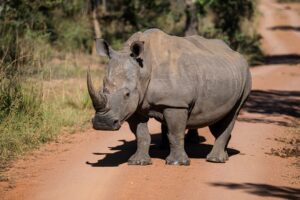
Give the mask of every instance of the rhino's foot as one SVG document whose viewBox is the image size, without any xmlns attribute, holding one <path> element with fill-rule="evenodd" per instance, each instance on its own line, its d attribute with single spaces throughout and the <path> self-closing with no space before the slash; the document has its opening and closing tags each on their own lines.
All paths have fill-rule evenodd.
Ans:
<svg viewBox="0 0 300 200">
<path fill-rule="evenodd" d="M 128 161 L 128 165 L 151 165 L 152 163 L 150 156 L 145 154 L 140 154 L 136 153 L 130 157 Z"/>
<path fill-rule="evenodd" d="M 166 164 L 169 165 L 183 165 L 187 166 L 190 165 L 190 160 L 186 154 L 184 153 L 183 153 L 179 155 L 173 154 L 171 153 L 166 159 Z"/>
<path fill-rule="evenodd" d="M 207 155 L 207 161 L 217 163 L 224 163 L 229 159 L 227 151 L 224 151 L 216 152 L 213 151 L 211 152 Z"/>
</svg>

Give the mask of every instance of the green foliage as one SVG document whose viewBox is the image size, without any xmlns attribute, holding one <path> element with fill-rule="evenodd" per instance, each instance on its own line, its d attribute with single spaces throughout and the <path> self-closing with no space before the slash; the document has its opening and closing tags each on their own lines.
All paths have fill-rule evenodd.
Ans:
<svg viewBox="0 0 300 200">
<path fill-rule="evenodd" d="M 85 79 L 76 79 L 76 88 L 74 88 L 74 82 L 72 78 L 70 82 L 61 82 L 60 84 L 50 83 L 43 83 L 44 81 L 33 78 L 34 79 L 21 82 L 15 79 L 16 85 L 11 81 L 2 82 L 0 90 L 0 169 L 10 160 L 20 154 L 38 146 L 38 145 L 52 140 L 66 127 L 68 132 L 75 130 L 79 128 L 84 128 L 90 117 L 92 112 L 91 102 L 85 87 Z"/>
<path fill-rule="evenodd" d="M 85 14 L 85 17 L 81 17 L 81 20 L 76 21 L 76 19 L 68 19 L 60 21 L 62 20 L 57 19 L 57 21 L 55 25 L 57 37 L 55 41 L 54 42 L 60 50 L 74 51 L 78 51 L 78 50 L 90 52 L 91 51 L 92 41 L 93 36 L 89 24 L 88 18 Z"/>
<path fill-rule="evenodd" d="M 137 0 L 126 0 L 120 1 L 112 0 L 107 3 L 107 10 L 105 13 L 100 11 L 100 24 L 102 25 L 103 37 L 109 41 L 114 48 L 120 48 L 123 42 L 135 32 L 155 27 L 161 29 L 170 34 L 183 36 L 184 34 L 187 16 L 191 14 L 187 12 L 187 6 L 185 1 L 181 0 L 175 1 L 167 0 L 147 0 L 143 1 Z M 245 20 L 252 21 L 255 15 L 256 1 L 248 0 L 198 0 L 194 2 L 197 8 L 199 34 L 209 38 L 219 38 L 225 40 L 233 49 L 245 54 L 251 64 L 256 64 L 262 61 L 263 55 L 259 46 L 260 37 L 254 33 L 249 34 L 246 30 L 242 30 L 242 25 Z M 204 24 L 203 19 L 211 16 L 212 20 L 208 24 Z"/>
<path fill-rule="evenodd" d="M 199 14 L 204 15 L 205 15 L 206 11 L 204 10 L 211 5 L 214 1 L 215 0 L 198 0 L 197 2 L 199 13 Z"/>
<path fill-rule="evenodd" d="M 35 129 L 40 126 L 40 124 L 42 121 L 42 114 L 41 103 L 40 90 L 41 88 L 33 86 L 32 84 L 23 82 L 23 86 L 20 81 L 16 75 L 12 80 L 2 79 L 1 83 L 0 92 L 0 138 L 0 168 L 2 163 L 8 159 L 30 147 L 34 146 L 37 142 Z"/>
<path fill-rule="evenodd" d="M 252 0 L 214 0 L 210 5 L 210 9 L 212 9 L 215 15 L 215 21 L 214 19 L 215 27 L 218 29 L 222 30 L 223 33 L 229 36 L 230 39 L 234 38 L 235 34 L 240 31 L 240 24 L 242 19 L 245 18 L 251 19 L 254 13 L 254 1 Z"/>
<path fill-rule="evenodd" d="M 2 36 L 0 39 L 0 58 L 4 58 L 4 63 L 9 63 L 14 61 L 22 65 L 27 62 L 32 60 L 31 56 L 34 54 L 34 44 L 31 42 L 37 38 L 43 38 L 44 43 L 50 43 L 54 46 L 56 45 L 62 49 L 71 51 L 76 50 L 87 50 L 91 51 L 92 45 L 92 32 L 88 22 L 87 11 L 87 6 L 85 2 L 81 0 L 63 1 L 59 0 L 49 1 L 9 0 L 0 4 L 0 35 Z M 29 41 L 25 38 L 31 36 Z"/>
<path fill-rule="evenodd" d="M 24 0 L 9 0 L 0 3 L 0 123 L 0 168 L 9 160 L 22 153 L 37 146 L 41 143 L 54 139 L 57 133 L 64 127 L 75 126 L 73 127 L 82 126 L 87 120 L 89 115 L 90 103 L 87 98 L 85 86 L 80 88 L 80 92 L 72 93 L 68 96 L 63 93 L 59 92 L 60 88 L 49 96 L 50 90 L 45 85 L 46 81 L 51 82 L 51 77 L 60 78 L 71 78 L 77 77 L 78 73 L 83 73 L 84 69 L 77 67 L 73 67 L 74 63 L 64 64 L 69 67 L 57 68 L 53 71 L 48 71 L 50 68 L 48 64 L 53 58 L 58 56 L 62 57 L 69 52 L 91 52 L 93 37 L 87 13 L 87 2 L 80 0 L 64 1 L 60 0 L 32 1 Z M 68 104 L 73 97 L 80 100 L 75 101 L 77 108 Z M 73 87 L 71 91 L 75 91 Z M 68 90 L 63 89 L 64 92 Z"/>
<path fill-rule="evenodd" d="M 149 28 L 158 28 L 170 33 L 178 35 L 183 35 L 184 28 L 185 24 L 185 6 L 183 1 L 149 0 L 142 1 L 138 0 L 127 0 L 119 1 L 114 0 L 107 2 L 108 11 L 101 15 L 100 11 L 100 24 L 102 25 L 103 37 L 113 44 L 114 47 L 120 47 L 122 43 L 130 37 L 134 33 L 138 31 L 142 31 Z"/>
<path fill-rule="evenodd" d="M 260 40 L 261 38 L 256 32 L 248 33 L 252 31 L 242 29 L 242 24 L 246 21 L 254 23 L 253 22 L 255 14 L 256 1 L 248 0 L 198 0 L 198 6 L 201 20 L 202 19 L 210 16 L 212 20 L 203 22 L 200 27 L 199 33 L 204 36 L 208 38 L 219 38 L 223 40 L 230 45 L 230 47 L 245 55 L 250 64 L 258 64 L 263 62 L 263 54 L 260 48 Z M 251 27 L 247 27 L 248 29 Z"/>
</svg>

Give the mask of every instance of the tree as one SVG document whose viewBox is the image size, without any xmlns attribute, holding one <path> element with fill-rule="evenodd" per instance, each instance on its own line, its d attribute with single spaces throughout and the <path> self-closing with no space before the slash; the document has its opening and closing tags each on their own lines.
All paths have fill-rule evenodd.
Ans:
<svg viewBox="0 0 300 200">
<path fill-rule="evenodd" d="M 186 21 L 184 33 L 185 36 L 195 35 L 198 34 L 198 23 L 197 12 L 197 8 L 196 1 L 194 0 L 185 0 L 186 7 L 185 9 L 186 17 Z"/>
<path fill-rule="evenodd" d="M 98 10 L 99 0 L 90 0 L 90 12 L 91 20 L 93 25 L 94 35 L 95 38 L 101 38 L 102 36 L 102 34 L 99 21 L 98 18 Z M 92 50 L 92 54 L 95 55 L 96 53 L 96 47 L 94 42 Z"/>
</svg>

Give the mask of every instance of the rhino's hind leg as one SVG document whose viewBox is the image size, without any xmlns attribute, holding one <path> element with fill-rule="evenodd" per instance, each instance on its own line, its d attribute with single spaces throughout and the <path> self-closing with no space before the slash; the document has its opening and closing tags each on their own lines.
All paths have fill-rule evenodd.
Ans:
<svg viewBox="0 0 300 200">
<path fill-rule="evenodd" d="M 231 136 L 232 129 L 233 129 L 236 118 L 234 114 L 233 118 L 232 116 L 230 117 L 228 116 L 222 120 L 210 126 L 209 125 L 210 130 L 216 139 L 216 140 L 213 147 L 211 151 L 207 156 L 207 161 L 219 163 L 225 163 L 228 159 L 228 155 L 226 149 Z"/>
<path fill-rule="evenodd" d="M 151 139 L 147 124 L 148 119 L 141 119 L 136 117 L 132 117 L 128 122 L 131 130 L 135 135 L 137 140 L 137 149 L 135 153 L 130 157 L 128 161 L 128 165 L 148 165 L 152 164 L 151 159 L 149 155 L 149 149 L 151 141 Z"/>
<path fill-rule="evenodd" d="M 185 151 L 184 146 L 184 138 L 187 118 L 188 114 L 187 110 L 183 109 L 165 109 L 164 112 L 164 118 L 165 118 L 168 129 L 168 137 L 170 144 L 170 153 L 168 157 L 166 159 L 166 164 L 171 165 L 189 165 L 190 161 Z"/>
<path fill-rule="evenodd" d="M 244 94 L 231 111 L 231 112 L 227 114 L 224 118 L 214 124 L 210 126 L 209 125 L 210 130 L 216 139 L 215 143 L 212 150 L 211 151 L 207 156 L 207 161 L 219 163 L 225 163 L 228 159 L 229 157 L 227 151 L 227 146 L 231 137 L 231 133 L 235 123 L 237 117 L 240 110 L 242 106 L 246 100 L 250 92 L 251 88 L 251 84 L 248 84 L 248 86 L 244 92 Z"/>
</svg>

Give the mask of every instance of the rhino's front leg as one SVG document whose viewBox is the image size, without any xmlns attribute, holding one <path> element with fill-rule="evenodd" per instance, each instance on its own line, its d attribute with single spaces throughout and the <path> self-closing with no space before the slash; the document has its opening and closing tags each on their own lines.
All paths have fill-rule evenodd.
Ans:
<svg viewBox="0 0 300 200">
<path fill-rule="evenodd" d="M 136 153 L 131 156 L 128 161 L 129 166 L 130 165 L 148 165 L 152 164 L 151 159 L 149 155 L 149 146 L 150 148 L 151 139 L 147 124 L 148 120 L 148 119 L 141 117 L 133 116 L 135 117 L 131 117 L 128 121 L 131 131 L 135 134 L 137 141 L 137 148 Z"/>
<path fill-rule="evenodd" d="M 168 136 L 170 144 L 170 153 L 168 157 L 166 159 L 166 164 L 171 165 L 189 165 L 190 161 L 185 151 L 184 146 L 184 138 L 188 113 L 186 109 L 171 109 L 169 108 L 164 110 L 164 116 L 168 129 Z"/>
</svg>

